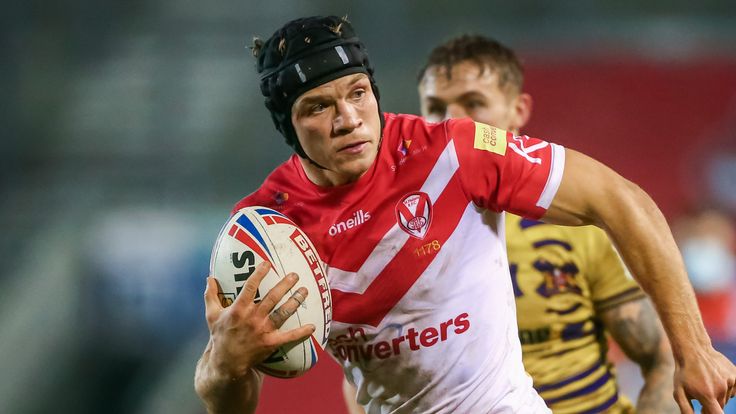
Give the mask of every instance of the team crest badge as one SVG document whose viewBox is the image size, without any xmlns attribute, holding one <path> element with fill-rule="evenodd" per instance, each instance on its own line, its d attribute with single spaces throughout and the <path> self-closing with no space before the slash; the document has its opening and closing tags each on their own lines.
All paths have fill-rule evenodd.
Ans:
<svg viewBox="0 0 736 414">
<path fill-rule="evenodd" d="M 396 204 L 396 211 L 397 221 L 401 229 L 413 237 L 420 239 L 424 238 L 431 224 L 432 212 L 431 200 L 427 194 L 423 192 L 414 192 L 406 195 Z"/>
</svg>

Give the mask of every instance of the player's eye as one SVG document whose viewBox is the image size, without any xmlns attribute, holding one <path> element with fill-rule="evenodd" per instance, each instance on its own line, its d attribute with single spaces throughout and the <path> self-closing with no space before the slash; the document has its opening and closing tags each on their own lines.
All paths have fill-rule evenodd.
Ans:
<svg viewBox="0 0 736 414">
<path fill-rule="evenodd" d="M 366 94 L 366 93 L 365 89 L 361 88 L 357 89 L 353 92 L 353 98 L 357 100 L 362 99 Z"/>
<path fill-rule="evenodd" d="M 327 107 L 324 103 L 315 103 L 309 107 L 309 113 L 312 114 L 317 114 L 321 113 L 325 111 Z"/>
<path fill-rule="evenodd" d="M 478 100 L 470 100 L 465 103 L 466 108 L 470 110 L 481 108 L 486 106 L 484 101 Z"/>
<path fill-rule="evenodd" d="M 433 104 L 435 105 L 430 105 L 428 108 L 428 113 L 432 115 L 440 116 L 444 116 L 444 115 L 446 111 L 446 107 L 441 105 Z"/>
<path fill-rule="evenodd" d="M 447 107 L 440 104 L 431 104 L 427 107 L 425 119 L 430 122 L 440 122 L 445 119 Z"/>
</svg>

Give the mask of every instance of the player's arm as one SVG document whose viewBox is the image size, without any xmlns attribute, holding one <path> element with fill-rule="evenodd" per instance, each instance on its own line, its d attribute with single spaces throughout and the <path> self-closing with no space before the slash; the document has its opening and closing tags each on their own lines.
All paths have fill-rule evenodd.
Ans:
<svg viewBox="0 0 736 414">
<path fill-rule="evenodd" d="M 195 375 L 195 390 L 206 405 L 208 413 L 250 413 L 255 412 L 262 384 L 263 375 L 255 369 L 248 369 L 242 376 L 231 377 L 222 370 L 217 369 L 211 355 L 213 342 L 211 338 L 204 352 L 197 365 Z"/>
<path fill-rule="evenodd" d="M 573 150 L 566 150 L 565 170 L 557 194 L 543 218 L 547 222 L 568 225 L 594 224 L 604 229 L 617 247 L 627 265 L 643 289 L 651 296 L 671 343 L 676 365 L 674 395 L 683 413 L 693 413 L 689 398 L 698 399 L 704 407 L 704 413 L 720 413 L 728 398 L 736 392 L 736 367 L 721 354 L 713 349 L 699 313 L 692 287 L 688 281 L 683 262 L 665 219 L 653 200 L 641 189 L 602 164 Z"/>
<path fill-rule="evenodd" d="M 349 414 L 365 414 L 364 408 L 358 404 L 356 400 L 357 390 L 353 385 L 349 383 L 347 379 L 344 376 L 342 386 L 342 392 L 345 403 Z"/>
<path fill-rule="evenodd" d="M 640 298 L 613 306 L 598 313 L 606 329 L 627 356 L 640 366 L 644 384 L 637 402 L 637 414 L 657 414 L 680 413 L 679 409 L 673 397 L 673 386 L 672 379 L 674 371 L 674 364 L 669 343 L 657 315 L 648 299 Z"/>
<path fill-rule="evenodd" d="M 284 332 L 277 331 L 279 327 L 294 313 L 307 294 L 306 288 L 299 288 L 284 304 L 274 311 L 275 306 L 296 283 L 299 278 L 294 274 L 287 275 L 257 303 L 254 302 L 258 286 L 269 270 L 269 264 L 265 262 L 259 265 L 251 277 L 247 280 L 235 301 L 227 308 L 223 307 L 218 297 L 218 287 L 214 278 L 208 278 L 205 296 L 206 318 L 210 333 L 209 342 L 197 365 L 194 379 L 196 392 L 205 404 L 209 413 L 253 413 L 257 405 L 263 377 L 254 367 L 264 360 L 280 346 L 289 342 L 305 339 L 315 331 L 312 324 Z"/>
</svg>

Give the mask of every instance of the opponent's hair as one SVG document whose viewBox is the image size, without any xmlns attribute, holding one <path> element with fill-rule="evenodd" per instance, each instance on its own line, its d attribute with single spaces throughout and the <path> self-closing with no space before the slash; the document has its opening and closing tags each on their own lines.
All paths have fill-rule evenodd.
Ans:
<svg viewBox="0 0 736 414">
<path fill-rule="evenodd" d="M 509 48 L 494 39 L 480 35 L 466 34 L 451 39 L 433 49 L 430 54 L 426 64 L 420 71 L 418 77 L 420 83 L 428 70 L 433 67 L 444 68 L 443 73 L 450 80 L 452 73 L 452 68 L 461 62 L 470 61 L 477 64 L 481 72 L 490 69 L 498 74 L 498 87 L 506 92 L 520 93 L 523 86 L 523 67 L 513 51 Z"/>
<path fill-rule="evenodd" d="M 276 129 L 284 135 L 286 141 L 301 158 L 309 159 L 299 142 L 291 121 L 291 112 L 293 104 L 299 96 L 311 89 L 341 77 L 357 73 L 363 73 L 367 75 L 377 102 L 380 97 L 373 75 L 373 68 L 370 63 L 365 46 L 356 35 L 351 25 L 345 17 L 329 16 L 316 16 L 293 20 L 287 23 L 264 42 L 256 37 L 252 49 L 253 54 L 257 59 L 257 71 L 260 75 L 260 88 L 265 100 L 265 105 L 271 113 Z M 378 112 L 383 127 L 383 119 L 379 105 Z"/>
</svg>

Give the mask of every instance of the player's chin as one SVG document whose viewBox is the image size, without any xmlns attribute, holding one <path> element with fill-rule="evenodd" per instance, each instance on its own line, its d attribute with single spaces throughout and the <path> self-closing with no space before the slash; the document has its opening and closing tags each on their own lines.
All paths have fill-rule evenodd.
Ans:
<svg viewBox="0 0 736 414">
<path fill-rule="evenodd" d="M 338 168 L 341 174 L 346 176 L 353 177 L 357 178 L 363 175 L 370 167 L 372 163 L 372 159 L 367 159 L 367 157 L 362 157 L 358 158 L 345 160 L 339 163 Z"/>
</svg>

